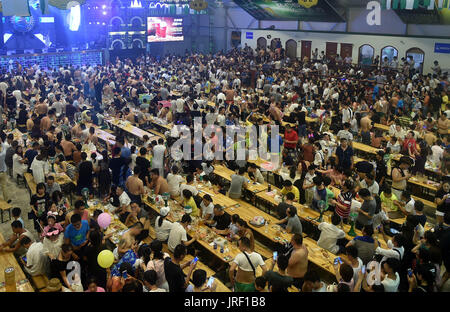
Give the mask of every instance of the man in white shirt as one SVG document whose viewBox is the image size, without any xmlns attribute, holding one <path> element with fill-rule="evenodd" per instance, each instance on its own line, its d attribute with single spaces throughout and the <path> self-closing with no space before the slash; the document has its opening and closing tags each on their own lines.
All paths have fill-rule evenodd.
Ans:
<svg viewBox="0 0 450 312">
<path fill-rule="evenodd" d="M 190 240 L 188 242 L 187 235 L 187 231 L 188 227 L 191 222 L 191 218 L 188 214 L 184 214 L 180 222 L 173 223 L 172 228 L 170 231 L 167 244 L 170 251 L 174 252 L 176 246 L 180 244 L 187 246 L 191 245 L 195 240 L 196 242 L 196 237 L 194 237 Z"/>
<path fill-rule="evenodd" d="M 417 215 L 416 214 L 414 207 L 415 201 L 411 196 L 410 192 L 405 190 L 405 191 L 402 192 L 401 199 L 401 203 L 405 205 L 403 207 L 399 205 L 399 209 L 407 216 L 411 214 L 413 215 Z"/>
<path fill-rule="evenodd" d="M 119 196 L 119 205 L 120 205 L 116 210 L 115 212 L 122 216 L 126 217 L 126 212 L 129 212 L 130 209 L 129 206 L 131 202 L 131 200 L 127 193 L 121 188 L 123 187 L 118 186 L 116 190 L 116 194 Z"/>
<path fill-rule="evenodd" d="M 337 240 L 345 237 L 345 232 L 337 227 L 341 222 L 341 218 L 336 214 L 332 215 L 331 220 L 332 224 L 324 222 L 319 224 L 318 229 L 322 232 L 317 243 L 318 246 L 327 250 L 335 254 L 337 254 L 344 249 L 343 246 L 339 246 L 336 244 Z"/>
<path fill-rule="evenodd" d="M 440 145 L 440 143 L 442 143 L 439 139 L 431 148 L 432 153 L 431 157 L 431 161 L 439 167 L 443 158 L 444 152 L 444 151 Z"/>
<path fill-rule="evenodd" d="M 164 160 L 166 155 L 167 157 L 167 150 L 165 146 L 164 145 L 164 141 L 162 138 L 158 138 L 158 143 L 153 149 L 152 169 L 159 169 L 159 173 L 162 178 L 164 175 Z"/>
<path fill-rule="evenodd" d="M 190 191 L 194 197 L 198 195 L 198 191 L 195 185 L 194 184 L 194 176 L 191 174 L 190 174 L 186 176 L 186 183 L 182 183 L 180 186 L 180 192 L 182 199 L 184 199 L 183 195 L 183 191 L 186 189 Z"/>
<path fill-rule="evenodd" d="M 43 249 L 43 244 L 40 242 L 32 242 L 29 237 L 25 236 L 21 241 L 21 245 L 27 250 L 26 256 L 26 263 L 22 257 L 21 260 L 23 262 L 25 270 L 32 276 L 42 275 L 47 273 L 49 266 L 48 257 L 44 254 Z"/>
</svg>

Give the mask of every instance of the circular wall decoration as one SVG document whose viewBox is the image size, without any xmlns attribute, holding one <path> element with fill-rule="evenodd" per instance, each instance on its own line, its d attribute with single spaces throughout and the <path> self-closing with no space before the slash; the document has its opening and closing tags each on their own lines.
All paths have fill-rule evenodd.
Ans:
<svg viewBox="0 0 450 312">
<path fill-rule="evenodd" d="M 48 4 L 59 9 L 63 10 L 67 10 L 67 6 L 69 3 L 75 1 L 73 0 L 48 0 Z M 86 0 L 76 0 L 76 2 L 78 2 L 80 6 L 85 4 L 86 2 Z"/>
<path fill-rule="evenodd" d="M 24 17 L 16 16 L 12 16 L 10 20 L 14 30 L 18 32 L 25 33 L 29 32 L 30 31 L 34 28 L 35 24 L 35 20 L 32 16 Z"/>
</svg>

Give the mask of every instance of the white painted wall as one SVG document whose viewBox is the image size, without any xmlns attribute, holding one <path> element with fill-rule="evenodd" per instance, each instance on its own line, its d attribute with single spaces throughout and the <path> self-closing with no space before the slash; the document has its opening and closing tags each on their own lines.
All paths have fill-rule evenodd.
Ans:
<svg viewBox="0 0 450 312">
<path fill-rule="evenodd" d="M 323 31 L 346 31 L 346 23 L 336 23 L 316 22 L 301 22 L 300 29 L 302 30 Z"/>
<path fill-rule="evenodd" d="M 392 46 L 398 49 L 399 59 L 406 56 L 406 51 L 411 48 L 416 47 L 420 48 L 425 52 L 424 65 L 424 73 L 430 73 L 434 60 L 438 60 L 442 68 L 450 68 L 450 54 L 434 53 L 434 46 L 436 42 L 450 44 L 450 39 L 419 38 L 413 37 L 391 36 L 363 35 L 340 33 L 325 33 L 313 32 L 264 30 L 242 29 L 242 46 L 246 44 L 253 48 L 256 48 L 258 37 L 265 37 L 267 40 L 267 35 L 271 35 L 271 39 L 280 37 L 283 47 L 288 39 L 293 39 L 298 42 L 297 51 L 297 56 L 300 57 L 301 53 L 301 40 L 308 40 L 312 41 L 312 52 L 316 47 L 320 51 L 325 51 L 326 46 L 326 42 L 349 43 L 353 44 L 353 61 L 355 64 L 358 60 L 359 47 L 365 44 L 369 44 L 373 46 L 375 50 L 375 55 L 381 55 L 381 49 L 387 46 Z M 246 39 L 246 31 L 253 32 L 253 39 Z M 338 44 L 338 53 L 340 53 L 340 44 Z M 270 40 L 266 41 L 270 44 Z"/>
</svg>

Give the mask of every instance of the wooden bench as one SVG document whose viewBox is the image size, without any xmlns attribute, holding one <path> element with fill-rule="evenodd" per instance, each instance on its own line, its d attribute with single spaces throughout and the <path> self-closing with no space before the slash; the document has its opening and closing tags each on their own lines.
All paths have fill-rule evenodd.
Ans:
<svg viewBox="0 0 450 312">
<path fill-rule="evenodd" d="M 10 221 L 12 217 L 11 212 L 11 211 L 13 207 L 5 201 L 4 200 L 0 200 L 0 208 L 1 218 L 1 222 L 4 223 L 4 218 L 3 216 L 5 211 L 7 211 L 9 214 L 9 219 Z"/>
<path fill-rule="evenodd" d="M 30 193 L 30 197 L 35 194 L 36 194 L 36 183 L 35 183 L 33 175 L 30 173 L 24 173 L 24 177 L 28 187 Z"/>
<path fill-rule="evenodd" d="M 413 195 L 410 196 L 416 201 L 420 200 L 421 201 L 425 204 L 424 205 L 432 208 L 437 209 L 437 207 L 436 203 L 429 201 Z"/>
<path fill-rule="evenodd" d="M 47 287 L 48 283 L 48 278 L 44 275 L 39 275 L 35 276 L 32 276 L 32 281 L 35 287 L 38 291 L 41 291 Z"/>
</svg>

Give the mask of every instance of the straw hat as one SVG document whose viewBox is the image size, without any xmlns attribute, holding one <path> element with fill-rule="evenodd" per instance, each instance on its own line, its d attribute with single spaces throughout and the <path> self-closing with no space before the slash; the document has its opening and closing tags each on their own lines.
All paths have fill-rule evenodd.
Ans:
<svg viewBox="0 0 450 312">
<path fill-rule="evenodd" d="M 50 279 L 48 284 L 46 288 L 47 291 L 50 292 L 57 292 L 61 291 L 62 287 L 61 281 L 57 278 L 53 278 L 51 279 Z"/>
</svg>

